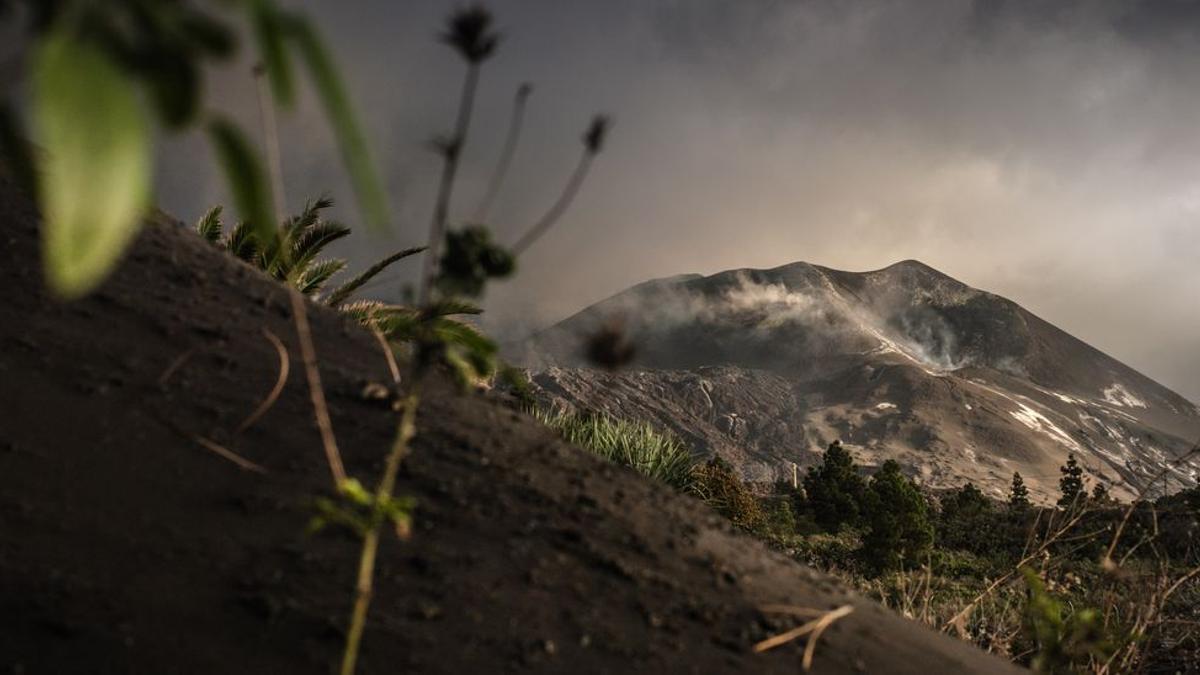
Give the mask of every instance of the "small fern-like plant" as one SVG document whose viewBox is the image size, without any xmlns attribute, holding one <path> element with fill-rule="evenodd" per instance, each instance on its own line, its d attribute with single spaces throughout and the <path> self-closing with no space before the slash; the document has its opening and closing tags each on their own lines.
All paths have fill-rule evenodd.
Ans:
<svg viewBox="0 0 1200 675">
<path fill-rule="evenodd" d="M 322 212 L 333 206 L 332 199 L 324 197 L 308 202 L 301 213 L 288 219 L 265 244 L 254 230 L 244 221 L 237 223 L 226 236 L 222 218 L 223 208 L 219 205 L 212 207 L 196 223 L 195 230 L 204 240 L 257 267 L 278 280 L 288 283 L 306 296 L 333 307 L 338 307 L 347 302 L 357 290 L 393 264 L 423 251 L 420 247 L 403 249 L 384 258 L 323 296 L 327 284 L 347 267 L 347 261 L 340 258 L 320 258 L 327 246 L 351 234 L 350 228 L 338 222 L 324 218 Z"/>
<path fill-rule="evenodd" d="M 686 492 L 692 486 L 694 461 L 689 451 L 674 435 L 660 431 L 648 423 L 623 420 L 600 414 L 553 412 L 534 410 L 534 416 L 545 425 L 559 432 L 566 441 L 620 465 L 628 467 L 652 479 Z"/>
</svg>

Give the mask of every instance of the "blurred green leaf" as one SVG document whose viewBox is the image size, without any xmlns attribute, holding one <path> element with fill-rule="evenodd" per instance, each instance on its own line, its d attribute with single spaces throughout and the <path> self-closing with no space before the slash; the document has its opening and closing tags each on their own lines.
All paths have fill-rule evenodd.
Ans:
<svg viewBox="0 0 1200 675">
<path fill-rule="evenodd" d="M 105 53 L 62 31 L 48 34 L 34 54 L 32 113 L 38 139 L 45 151 L 40 195 L 44 218 L 44 255 L 49 286 L 62 297 L 78 297 L 88 292 L 106 276 L 136 232 L 149 197 L 151 178 L 150 126 L 140 103 L 135 84 Z"/>
<path fill-rule="evenodd" d="M 346 478 L 339 486 L 340 493 L 351 501 L 362 506 L 370 506 L 373 502 L 374 498 L 358 480 L 353 478 Z"/>
<path fill-rule="evenodd" d="M 146 79 L 155 100 L 160 117 L 164 124 L 173 129 L 183 128 L 194 120 L 200 105 L 200 74 L 195 63 L 186 55 L 174 50 L 159 50 L 155 55 L 153 64 L 147 66 L 150 76 Z"/>
<path fill-rule="evenodd" d="M 217 20 L 201 12 L 190 10 L 185 10 L 179 21 L 179 26 L 182 32 L 191 43 L 216 58 L 229 58 L 237 48 L 236 36 L 229 28 Z"/>
<path fill-rule="evenodd" d="M 209 130 L 219 160 L 239 212 L 250 225 L 257 239 L 256 245 L 259 250 L 277 236 L 277 229 L 270 189 L 265 172 L 257 156 L 240 131 L 228 121 L 219 118 L 210 123 Z"/>
<path fill-rule="evenodd" d="M 346 167 L 350 175 L 361 208 L 369 224 L 379 230 L 386 229 L 388 208 L 385 195 L 377 173 L 373 166 L 367 144 L 341 80 L 329 54 L 310 24 L 302 18 L 294 17 L 291 23 L 291 32 L 312 79 L 338 141 Z"/>
<path fill-rule="evenodd" d="M 273 3 L 266 0 L 252 0 L 249 4 L 250 21 L 257 40 L 261 59 L 272 87 L 276 101 L 283 106 L 289 106 L 293 99 L 294 87 L 290 61 L 286 52 L 286 22 L 284 16 Z"/>
</svg>

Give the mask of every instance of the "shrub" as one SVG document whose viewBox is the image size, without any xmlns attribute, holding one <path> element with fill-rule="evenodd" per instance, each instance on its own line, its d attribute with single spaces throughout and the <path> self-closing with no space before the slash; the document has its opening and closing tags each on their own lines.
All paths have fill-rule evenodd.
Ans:
<svg viewBox="0 0 1200 675">
<path fill-rule="evenodd" d="M 967 483 L 962 488 L 943 497 L 941 501 L 941 511 L 938 524 L 939 543 L 947 547 L 982 554 L 992 550 L 1000 534 L 997 530 L 998 523 L 993 504 L 982 492 L 971 483 Z"/>
<path fill-rule="evenodd" d="M 762 530 L 766 518 L 759 501 L 746 487 L 727 462 L 718 457 L 714 457 L 704 464 L 695 466 L 692 470 L 692 491 L 719 513 L 726 517 L 739 527 L 753 532 Z"/>
<path fill-rule="evenodd" d="M 534 415 L 539 421 L 560 433 L 566 441 L 623 466 L 629 467 L 651 478 L 681 490 L 688 489 L 692 482 L 693 461 L 690 453 L 676 437 L 660 431 L 647 423 L 619 420 L 605 415 L 566 413 L 553 413 L 535 410 Z"/>
</svg>

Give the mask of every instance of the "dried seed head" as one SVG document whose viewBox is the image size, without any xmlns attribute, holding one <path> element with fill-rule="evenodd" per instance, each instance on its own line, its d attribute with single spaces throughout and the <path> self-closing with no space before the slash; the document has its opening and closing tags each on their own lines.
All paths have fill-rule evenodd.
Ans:
<svg viewBox="0 0 1200 675">
<path fill-rule="evenodd" d="M 597 154 L 601 149 L 611 123 L 610 117 L 603 115 L 596 115 L 592 120 L 583 138 L 586 149 L 591 154 Z"/>
<path fill-rule="evenodd" d="M 499 34 L 492 29 L 493 19 L 491 12 L 482 6 L 477 4 L 456 11 L 449 17 L 445 31 L 440 36 L 441 41 L 455 49 L 468 63 L 476 64 L 488 58 L 494 51 L 500 39 Z"/>
</svg>

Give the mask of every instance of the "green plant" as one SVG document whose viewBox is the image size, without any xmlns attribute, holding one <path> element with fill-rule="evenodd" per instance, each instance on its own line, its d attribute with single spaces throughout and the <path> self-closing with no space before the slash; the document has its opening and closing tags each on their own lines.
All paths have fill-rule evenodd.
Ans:
<svg viewBox="0 0 1200 675">
<path fill-rule="evenodd" d="M 411 500 L 392 496 L 398 468 L 411 449 L 424 375 L 445 366 L 464 379 L 489 376 L 497 371 L 496 345 L 468 323 L 449 318 L 479 311 L 458 296 L 479 296 L 486 281 L 513 273 L 512 255 L 494 243 L 480 225 L 448 233 L 450 197 L 467 130 L 480 63 L 494 51 L 497 41 L 488 11 L 476 6 L 452 13 L 446 38 L 470 64 L 454 136 L 437 144 L 445 159 L 419 302 L 415 308 L 360 301 L 343 307 L 377 332 L 398 387 L 400 378 L 388 338 L 412 344 L 407 391 L 395 404 L 399 419 L 383 472 L 373 493 L 345 472 L 324 395 L 304 295 L 318 293 L 344 263 L 317 259 L 320 249 L 349 230 L 321 220 L 317 204 L 282 224 L 282 175 L 277 152 L 269 152 L 266 167 L 238 127 L 204 108 L 200 74 L 205 65 L 233 54 L 235 32 L 222 12 L 201 10 L 185 0 L 109 0 L 24 0 L 31 19 L 33 86 L 30 109 L 35 141 L 45 148 L 36 161 L 10 102 L 0 106 L 0 145 L 8 172 L 37 193 L 45 220 L 45 267 L 50 288 L 64 299 L 85 294 L 105 277 L 135 234 L 149 203 L 152 115 L 172 131 L 205 127 L 242 221 L 223 239 L 219 210 L 210 211 L 198 225 L 199 234 L 286 283 L 314 416 L 332 480 L 334 497 L 318 501 L 317 525 L 334 524 L 349 528 L 363 540 L 355 594 L 341 667 L 343 675 L 354 672 L 368 611 L 381 526 L 390 522 L 404 535 L 413 506 Z M 295 100 L 294 60 L 305 68 L 334 133 L 361 208 L 371 225 L 384 226 L 388 211 L 362 135 L 332 60 L 307 19 L 268 0 L 229 0 L 250 27 L 271 95 L 260 87 L 260 110 L 269 148 L 274 148 L 274 105 L 289 107 Z M 339 307 L 386 266 L 416 251 L 392 255 L 325 297 L 328 304 Z M 593 123 L 584 139 L 588 162 L 601 148 L 607 125 Z M 543 232 L 561 215 L 566 203 L 561 198 L 536 228 Z M 445 236 L 456 244 L 440 257 L 437 249 Z M 583 176 L 577 171 L 568 185 L 572 197 Z M 15 0 L 0 0 L 1 11 Z"/>
<path fill-rule="evenodd" d="M 1070 609 L 1047 592 L 1045 584 L 1035 571 L 1023 567 L 1022 571 L 1029 593 L 1025 614 L 1025 620 L 1038 650 L 1031 663 L 1032 670 L 1041 673 L 1069 673 L 1086 666 L 1094 659 L 1102 662 L 1107 659 L 1113 648 L 1111 642 L 1104 633 L 1102 615 L 1093 608 Z"/>
<path fill-rule="evenodd" d="M 265 241 L 276 227 L 270 189 L 258 159 L 238 128 L 204 107 L 202 70 L 236 52 L 236 32 L 226 13 L 200 7 L 183 0 L 144 1 L 28 0 L 32 88 L 29 102 L 32 138 L 45 152 L 33 153 L 9 101 L 0 115 L 5 165 L 37 193 L 44 218 L 45 268 L 49 287 L 62 298 L 79 297 L 95 287 L 109 272 L 135 234 L 149 205 L 154 120 L 175 133 L 200 127 L 206 128 L 242 215 Z M 384 226 L 387 207 L 357 122 L 330 57 L 307 19 L 268 0 L 235 0 L 230 3 L 249 25 L 278 101 L 286 105 L 294 100 L 293 60 L 299 60 L 306 69 L 337 138 L 361 204 L 373 225 Z"/>
<path fill-rule="evenodd" d="M 367 281 L 357 278 L 331 295 L 329 300 L 376 331 L 399 386 L 399 370 L 393 362 L 389 340 L 412 345 L 407 392 L 398 406 L 402 416 L 378 487 L 367 501 L 344 476 L 335 482 L 345 506 L 331 505 L 342 510 L 325 509 L 327 513 L 346 513 L 365 508 L 371 516 L 352 528 L 362 539 L 358 578 L 341 671 L 343 675 L 353 673 L 369 607 L 380 528 L 388 519 L 407 514 L 392 495 L 396 471 L 411 450 L 424 378 L 433 370 L 446 368 L 464 383 L 511 371 L 500 367 L 495 343 L 471 324 L 453 317 L 481 313 L 469 299 L 480 296 L 489 280 L 508 276 L 516 270 L 513 254 L 493 242 L 486 226 L 473 225 L 457 230 L 448 230 L 451 197 L 460 156 L 464 147 L 481 62 L 493 53 L 499 38 L 491 29 L 491 14 L 478 5 L 452 12 L 442 39 L 456 49 L 469 64 L 453 137 L 434 144 L 445 160 L 434 211 L 417 305 L 413 307 L 361 300 L 341 307 L 351 292 Z M 314 405 L 329 455 L 336 456 L 336 443 L 330 432 L 316 367 L 306 359 Z M 372 276 L 387 265 L 379 263 L 366 272 Z M 293 302 L 298 315 L 304 304 Z M 444 238 L 445 253 L 438 253 Z M 336 521 L 346 525 L 346 517 Z"/>
<path fill-rule="evenodd" d="M 693 460 L 689 451 L 672 435 L 659 431 L 649 424 L 615 419 L 605 415 L 548 412 L 535 409 L 534 415 L 539 421 L 560 433 L 566 441 L 620 465 L 628 467 L 652 479 L 682 490 L 690 489 L 693 481 L 692 472 Z"/>
<path fill-rule="evenodd" d="M 325 247 L 351 233 L 350 227 L 322 218 L 322 212 L 333 205 L 332 200 L 325 197 L 308 202 L 301 213 L 288 219 L 279 230 L 275 231 L 270 241 L 262 242 L 256 233 L 242 220 L 225 236 L 221 206 L 214 206 L 197 221 L 195 229 L 202 238 L 260 269 L 279 280 L 292 285 L 306 296 L 317 300 L 330 280 L 346 268 L 346 261 L 340 258 L 326 259 L 318 258 Z M 406 248 L 386 257 L 328 293 L 320 301 L 328 306 L 338 307 L 347 301 L 355 291 L 396 262 L 422 252 L 424 248 Z"/>
</svg>

